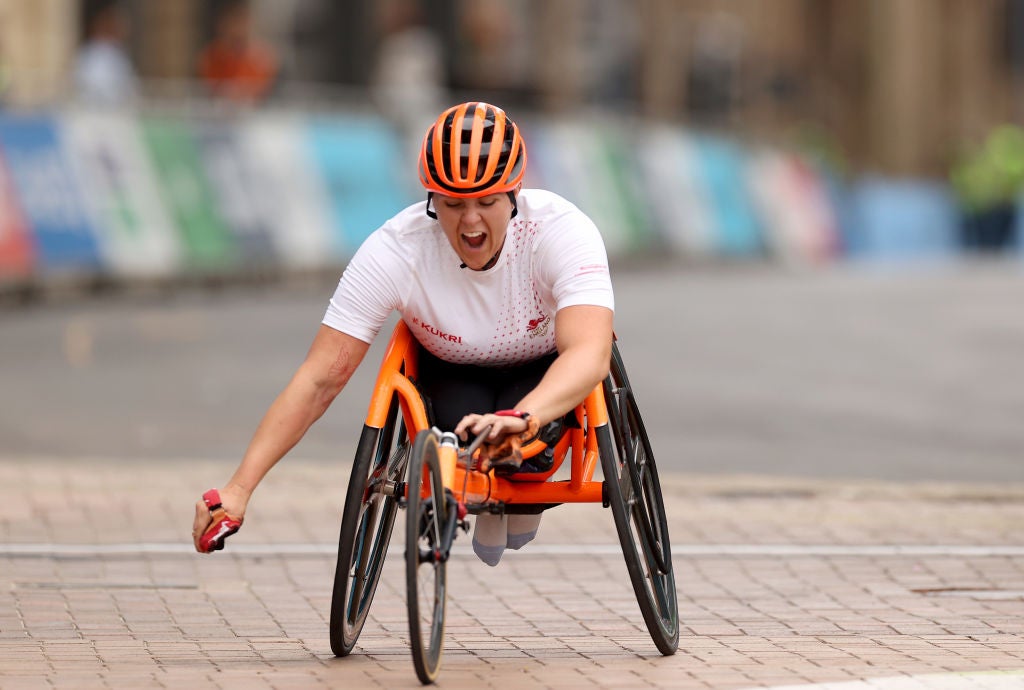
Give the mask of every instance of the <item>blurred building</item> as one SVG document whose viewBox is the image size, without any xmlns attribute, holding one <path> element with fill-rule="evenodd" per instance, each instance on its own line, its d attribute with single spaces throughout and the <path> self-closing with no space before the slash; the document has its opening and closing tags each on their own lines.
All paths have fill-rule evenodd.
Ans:
<svg viewBox="0 0 1024 690">
<path fill-rule="evenodd" d="M 853 165 L 899 175 L 942 175 L 960 144 L 979 141 L 995 124 L 1022 119 L 1021 87 L 1024 65 L 1024 5 L 1018 0 L 779 0 L 766 3 L 755 0 L 647 0 L 641 4 L 646 46 L 640 51 L 641 107 L 645 114 L 735 129 L 756 137 L 785 137 L 806 128 L 829 133 Z"/>
<path fill-rule="evenodd" d="M 1024 0 L 559 0 L 416 0 L 424 29 L 434 32 L 442 48 L 443 83 L 455 96 L 489 97 L 510 105 L 553 111 L 598 107 L 762 139 L 812 136 L 852 166 L 897 175 L 940 175 L 963 143 L 976 142 L 998 122 L 1020 121 L 1024 108 Z M 250 0 L 258 32 L 275 50 L 281 61 L 280 99 L 295 103 L 365 98 L 389 16 L 397 0 Z M 0 86 L 5 104 L 23 107 L 51 103 L 67 94 L 69 64 L 80 40 L 83 11 L 92 0 L 0 0 Z M 213 30 L 213 18 L 225 0 L 122 0 L 132 25 L 130 52 L 149 96 L 178 98 L 195 95 L 196 57 Z"/>
</svg>

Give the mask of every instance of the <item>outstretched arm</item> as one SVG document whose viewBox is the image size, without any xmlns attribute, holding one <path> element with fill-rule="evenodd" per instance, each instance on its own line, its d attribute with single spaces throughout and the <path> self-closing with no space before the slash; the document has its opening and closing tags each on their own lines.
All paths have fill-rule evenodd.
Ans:
<svg viewBox="0 0 1024 690">
<path fill-rule="evenodd" d="M 530 414 L 542 426 L 562 416 L 581 402 L 608 375 L 613 337 L 613 312 L 605 307 L 586 305 L 565 307 L 556 313 L 555 322 L 556 343 L 558 355 L 538 385 L 518 402 L 517 409 Z M 519 418 L 486 414 L 482 415 L 467 415 L 456 428 L 456 433 L 463 437 L 466 433 L 478 434 L 489 424 L 492 428 L 490 438 L 494 439 L 507 434 L 524 432 L 528 424 Z"/>
<path fill-rule="evenodd" d="M 228 483 L 220 491 L 223 506 L 228 514 L 241 518 L 253 491 L 270 469 L 301 439 L 312 424 L 321 417 L 349 380 L 370 346 L 367 343 L 322 324 L 305 359 L 283 391 L 276 398 L 258 426 L 240 464 Z M 210 522 L 210 514 L 201 500 L 196 505 L 196 514 L 193 533 L 198 547 L 198 537 Z"/>
</svg>

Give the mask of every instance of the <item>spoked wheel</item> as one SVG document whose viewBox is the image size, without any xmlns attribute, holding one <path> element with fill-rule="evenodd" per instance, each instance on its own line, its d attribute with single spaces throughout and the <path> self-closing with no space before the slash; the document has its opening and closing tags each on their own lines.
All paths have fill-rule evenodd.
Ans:
<svg viewBox="0 0 1024 690">
<path fill-rule="evenodd" d="M 408 459 L 409 445 L 403 422 L 398 421 L 398 400 L 393 398 L 384 426 L 380 429 L 364 426 L 357 450 L 347 491 L 342 520 L 330 618 L 330 642 L 333 653 L 338 656 L 346 656 L 351 652 L 363 628 L 380 576 L 392 533 Z"/>
<path fill-rule="evenodd" d="M 645 623 L 659 651 L 665 655 L 674 654 L 678 647 L 679 632 L 677 599 L 666 514 L 654 456 L 617 347 L 613 346 L 611 371 L 603 386 L 609 415 L 609 425 L 597 429 L 599 450 L 605 479 L 607 499 L 611 506 L 618 535 L 632 583 Z"/>
<path fill-rule="evenodd" d="M 449 507 L 442 479 L 436 435 L 429 430 L 423 430 L 417 436 L 411 450 L 407 488 L 407 523 L 406 546 L 407 600 L 412 655 L 417 676 L 425 684 L 433 682 L 438 673 L 442 656 L 446 599 L 446 564 L 451 537 L 445 535 L 448 529 Z"/>
</svg>

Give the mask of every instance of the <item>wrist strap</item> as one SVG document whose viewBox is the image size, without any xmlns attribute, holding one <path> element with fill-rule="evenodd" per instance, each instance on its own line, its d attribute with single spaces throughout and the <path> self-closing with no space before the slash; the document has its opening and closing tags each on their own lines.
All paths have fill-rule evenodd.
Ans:
<svg viewBox="0 0 1024 690">
<path fill-rule="evenodd" d="M 527 420 L 531 416 L 530 413 L 517 410 L 513 409 L 507 409 L 505 410 L 500 410 L 493 413 L 498 416 L 515 417 L 523 420 Z"/>
<path fill-rule="evenodd" d="M 492 414 L 499 416 L 512 417 L 516 417 L 524 421 L 527 425 L 526 430 L 519 434 L 519 441 L 522 443 L 529 443 L 538 437 L 540 429 L 538 419 L 527 412 L 513 409 L 498 410 Z"/>
<path fill-rule="evenodd" d="M 210 511 L 216 510 L 216 509 L 221 507 L 221 501 L 218 489 L 214 488 L 205 492 L 202 496 L 202 498 Z"/>
</svg>

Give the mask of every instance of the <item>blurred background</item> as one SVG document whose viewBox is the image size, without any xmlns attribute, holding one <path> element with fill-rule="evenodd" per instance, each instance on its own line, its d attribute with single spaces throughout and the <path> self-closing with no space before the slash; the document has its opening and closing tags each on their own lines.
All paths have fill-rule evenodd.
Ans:
<svg viewBox="0 0 1024 690">
<path fill-rule="evenodd" d="M 208 452 L 236 457 L 264 407 L 303 353 L 341 268 L 363 239 L 394 212 L 422 197 L 414 165 L 420 138 L 439 110 L 460 100 L 490 100 L 505 108 L 524 130 L 530 154 L 527 184 L 559 191 L 595 219 L 616 264 L 620 336 L 634 323 L 639 376 L 656 404 L 657 433 L 693 449 L 689 469 L 851 473 L 1017 479 L 1024 442 L 1017 419 L 1024 406 L 1020 267 L 1024 266 L 1021 202 L 1024 158 L 1024 0 L 191 0 L 0 0 L 0 377 L 4 382 L 0 445 L 13 452 L 133 456 Z M 353 394 L 348 424 L 322 448 L 354 437 L 366 390 Z M 313 296 L 269 297 L 279 285 L 312 278 Z M 157 300 L 125 307 L 124 295 L 155 287 Z M 832 471 L 820 466 L 841 441 L 843 461 Z M 274 334 L 263 345 L 246 332 L 255 322 Z M 241 353 L 262 365 L 260 389 Z M 668 378 L 654 365 L 661 357 L 679 375 Z M 865 437 L 883 446 L 862 454 Z"/>
<path fill-rule="evenodd" d="M 173 0 L 0 0 L 0 183 L 0 280 L 10 288 L 63 277 L 119 280 L 306 270 L 339 265 L 382 219 L 420 197 L 412 162 L 420 135 L 443 106 L 468 98 L 494 100 L 521 122 L 532 148 L 528 184 L 560 191 L 596 218 L 613 255 L 669 254 L 692 259 L 754 258 L 814 264 L 852 258 L 932 258 L 973 251 L 1021 254 L 1016 208 L 1024 172 L 1024 135 L 1016 125 L 1024 115 L 1024 3 L 1019 0 L 774 0 L 559 0 Z"/>
</svg>

